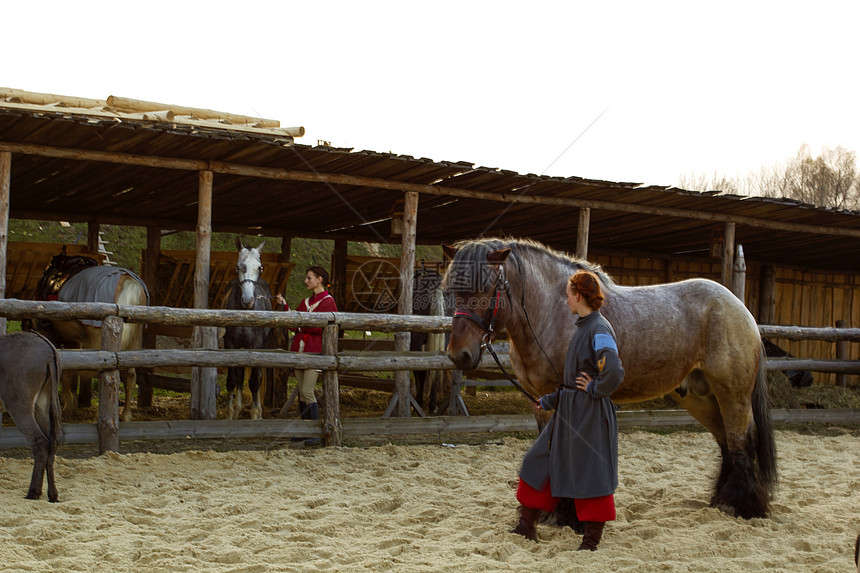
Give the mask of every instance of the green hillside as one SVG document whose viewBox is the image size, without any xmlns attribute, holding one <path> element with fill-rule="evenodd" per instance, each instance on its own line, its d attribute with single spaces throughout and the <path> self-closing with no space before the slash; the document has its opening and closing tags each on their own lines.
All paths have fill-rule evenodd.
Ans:
<svg viewBox="0 0 860 573">
<path fill-rule="evenodd" d="M 292 242 L 290 259 L 297 265 L 290 277 L 284 296 L 293 308 L 307 295 L 303 281 L 305 269 L 316 264 L 330 270 L 333 241 L 295 238 Z M 87 243 L 87 225 L 83 223 L 62 224 L 55 221 L 41 221 L 12 219 L 9 226 L 9 241 L 74 244 Z M 140 270 L 140 257 L 146 243 L 146 229 L 141 227 L 124 227 L 112 225 L 101 225 L 101 237 L 107 243 L 105 248 L 113 253 L 110 257 L 115 264 L 137 272 Z M 384 244 L 351 243 L 349 245 L 349 254 L 400 257 L 400 243 Z M 194 250 L 196 246 L 196 235 L 192 232 L 177 232 L 163 235 L 161 240 L 162 250 Z M 235 251 L 236 234 L 213 233 L 211 251 Z M 240 235 L 244 243 L 256 246 L 265 238 L 264 252 L 280 251 L 281 237 L 262 237 L 254 235 Z M 438 260 L 442 257 L 440 247 L 417 246 L 416 255 L 417 259 Z"/>
</svg>

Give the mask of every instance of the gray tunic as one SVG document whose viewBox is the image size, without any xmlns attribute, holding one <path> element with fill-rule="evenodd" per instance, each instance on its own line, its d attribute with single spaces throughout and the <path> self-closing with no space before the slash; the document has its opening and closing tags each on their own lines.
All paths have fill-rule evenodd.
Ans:
<svg viewBox="0 0 860 573">
<path fill-rule="evenodd" d="M 577 320 L 577 329 L 570 342 L 565 364 L 564 383 L 557 391 L 541 397 L 541 408 L 556 411 L 526 455 L 519 475 L 522 480 L 535 489 L 541 490 L 550 480 L 552 496 L 557 497 L 586 499 L 613 494 L 618 484 L 617 465 L 617 420 L 615 407 L 609 397 L 623 381 L 624 371 L 618 353 L 615 334 L 610 324 L 597 310 Z M 583 370 L 593 378 L 585 391 L 576 388 L 575 379 Z"/>
</svg>

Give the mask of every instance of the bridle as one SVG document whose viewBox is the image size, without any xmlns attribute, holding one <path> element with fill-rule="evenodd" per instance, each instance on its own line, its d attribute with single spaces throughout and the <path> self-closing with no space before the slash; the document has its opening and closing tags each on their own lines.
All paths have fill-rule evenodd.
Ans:
<svg viewBox="0 0 860 573">
<path fill-rule="evenodd" d="M 256 295 L 258 287 L 258 283 L 263 272 L 263 266 L 262 263 L 259 267 L 259 272 L 258 279 L 256 280 L 248 278 L 238 280 L 238 287 L 241 292 L 241 290 L 243 285 L 247 283 L 254 285 L 254 289 L 255 297 L 258 299 L 269 298 L 263 295 Z M 237 264 L 235 269 L 237 274 L 237 280 L 241 275 L 240 264 Z"/>
<path fill-rule="evenodd" d="M 498 314 L 499 306 L 502 292 L 506 293 L 510 305 L 513 306 L 512 299 L 510 293 L 510 286 L 505 276 L 505 267 L 501 265 L 493 289 L 493 293 L 491 297 L 491 304 L 482 317 L 470 310 L 456 310 L 453 318 L 466 318 L 472 321 L 482 329 L 483 335 L 481 344 L 482 348 L 491 348 L 491 344 L 494 339 L 495 333 L 494 325 Z"/>
<path fill-rule="evenodd" d="M 511 310 L 514 306 L 510 292 L 510 286 L 505 276 L 505 268 L 502 263 L 499 268 L 499 273 L 494 284 L 490 308 L 481 316 L 469 310 L 456 310 L 453 319 L 464 318 L 472 321 L 483 330 L 481 348 L 487 350 L 494 359 L 498 367 L 508 380 L 534 404 L 539 404 L 538 400 L 533 397 L 517 380 L 506 371 L 492 345 L 495 335 L 495 323 L 498 313 L 502 292 L 506 293 Z"/>
</svg>

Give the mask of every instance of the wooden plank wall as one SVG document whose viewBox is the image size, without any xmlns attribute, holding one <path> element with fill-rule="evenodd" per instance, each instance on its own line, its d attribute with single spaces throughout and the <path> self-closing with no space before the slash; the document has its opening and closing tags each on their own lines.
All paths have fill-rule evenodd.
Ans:
<svg viewBox="0 0 860 573">
<path fill-rule="evenodd" d="M 186 250 L 162 250 L 159 259 L 157 288 L 150 288 L 155 293 L 152 304 L 158 306 L 167 306 L 175 308 L 193 308 L 193 279 L 196 251 Z M 227 286 L 236 276 L 237 253 L 231 251 L 210 253 L 210 271 L 209 308 L 223 308 L 227 295 Z M 272 293 L 282 292 L 295 263 L 283 260 L 278 253 L 262 253 L 263 272 L 262 276 L 270 286 Z M 142 259 L 145 255 L 143 250 Z"/>
<path fill-rule="evenodd" d="M 6 297 L 24 300 L 35 300 L 38 281 L 50 263 L 52 257 L 61 253 L 63 244 L 27 242 L 11 242 L 7 243 Z M 88 251 L 85 245 L 68 244 L 67 249 L 67 255 L 72 256 L 81 255 L 91 257 L 102 263 L 105 256 Z"/>
</svg>

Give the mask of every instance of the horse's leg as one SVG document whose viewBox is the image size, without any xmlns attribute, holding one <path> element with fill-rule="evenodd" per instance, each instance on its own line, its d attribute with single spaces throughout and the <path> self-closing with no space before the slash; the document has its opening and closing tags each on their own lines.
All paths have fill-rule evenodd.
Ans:
<svg viewBox="0 0 860 573">
<path fill-rule="evenodd" d="M 234 408 L 235 396 L 237 389 L 237 385 L 236 381 L 237 375 L 237 371 L 242 367 L 228 367 L 226 383 L 227 395 L 227 419 L 230 420 L 234 419 Z M 239 412 L 235 412 L 235 418 L 238 418 Z"/>
<path fill-rule="evenodd" d="M 63 402 L 62 406 L 63 418 L 68 419 L 74 415 L 77 409 L 77 400 L 73 386 L 73 381 L 76 376 L 74 373 L 70 372 L 62 374 L 62 388 Z"/>
<path fill-rule="evenodd" d="M 54 425 L 59 426 L 59 421 L 51 414 L 56 405 L 56 396 L 51 396 L 56 392 L 52 384 L 46 384 L 38 398 L 34 412 L 34 417 L 42 436 L 46 437 L 46 442 L 44 454 L 45 466 L 45 471 L 47 475 L 48 490 L 47 494 L 49 502 L 58 502 L 58 492 L 55 481 L 54 464 L 57 445 L 56 437 L 60 429 Z M 39 489 L 41 489 L 41 476 L 39 476 Z M 37 456 L 34 450 L 34 461 Z M 34 473 L 36 468 L 34 464 Z"/>
<path fill-rule="evenodd" d="M 252 400 L 250 409 L 251 419 L 262 419 L 262 407 L 260 393 L 262 382 L 261 378 L 262 370 L 260 367 L 255 366 L 251 368 L 248 384 Z"/>
<path fill-rule="evenodd" d="M 726 437 L 722 470 L 711 505 L 727 509 L 742 518 L 767 517 L 771 482 L 774 475 L 772 437 L 767 407 L 766 382 L 759 379 L 764 377 L 764 370 L 755 358 L 745 357 L 734 354 L 732 363 L 726 362 L 725 367 L 714 371 L 707 376 L 714 395 L 719 405 L 724 424 Z M 757 460 L 762 443 L 768 444 L 770 450 L 765 459 Z M 757 428 L 754 418 L 758 419 L 763 427 Z"/>
<path fill-rule="evenodd" d="M 122 422 L 130 422 L 132 419 L 132 413 L 131 402 L 132 396 L 136 383 L 136 372 L 134 368 L 129 368 L 131 369 L 121 371 L 120 374 L 124 383 L 125 393 L 125 401 L 123 409 L 122 418 Z"/>
</svg>

